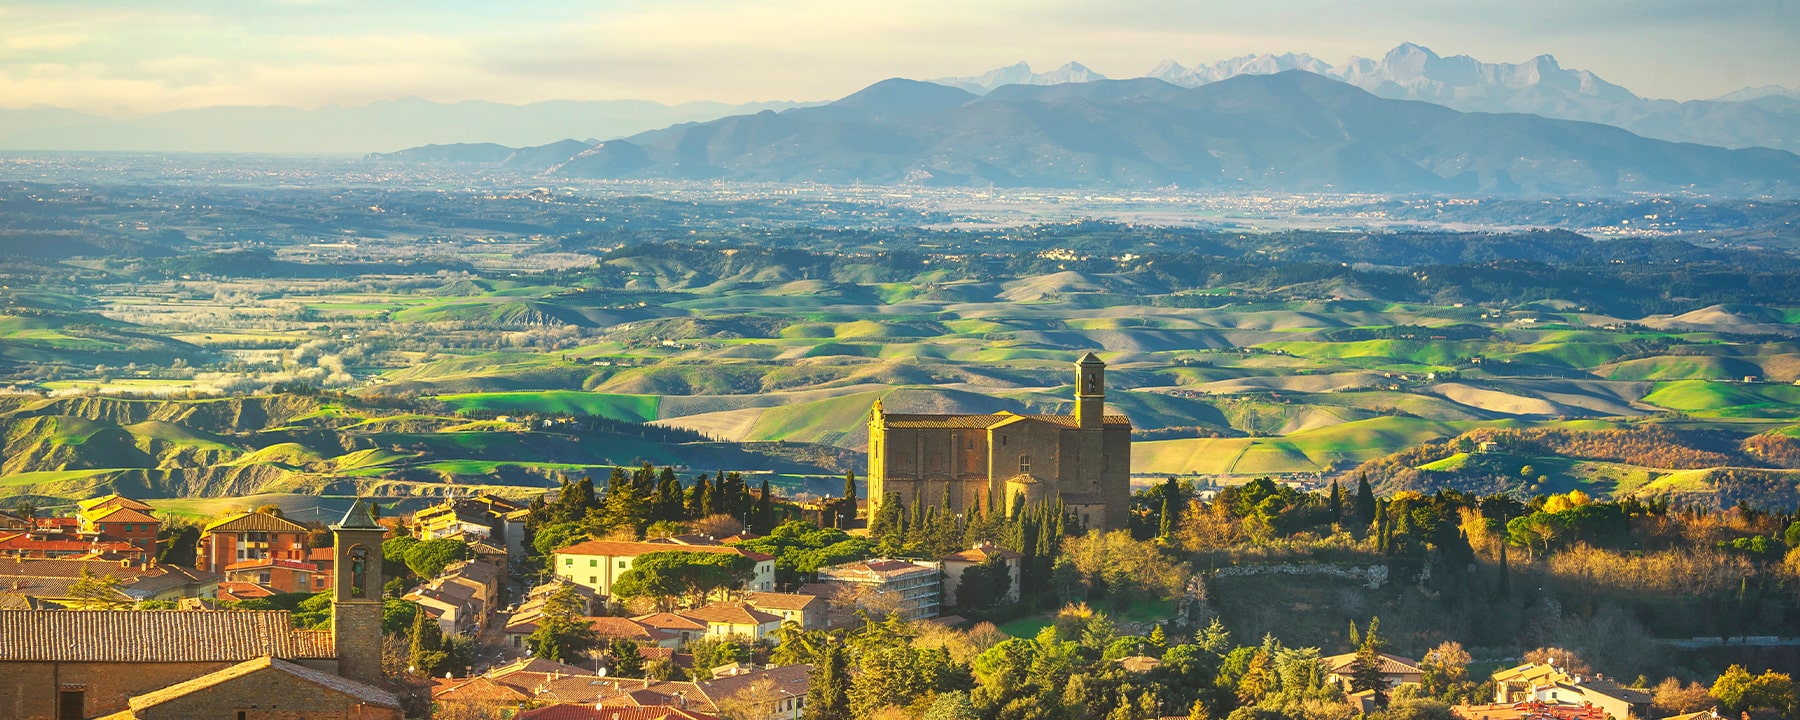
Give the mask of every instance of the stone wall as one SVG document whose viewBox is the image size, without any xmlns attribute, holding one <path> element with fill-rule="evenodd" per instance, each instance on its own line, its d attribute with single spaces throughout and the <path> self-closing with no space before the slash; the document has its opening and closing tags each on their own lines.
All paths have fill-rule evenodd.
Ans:
<svg viewBox="0 0 1800 720">
<path fill-rule="evenodd" d="M 0 664 L 0 717 L 12 720 L 55 720 L 59 689 L 82 689 L 85 694 L 85 717 L 94 717 L 126 709 L 130 697 L 159 689 L 230 666 L 228 662 L 170 663 L 85 663 L 20 662 Z"/>
<path fill-rule="evenodd" d="M 137 720 L 194 720 L 206 718 L 235 719 L 241 711 L 245 720 L 401 720 L 400 710 L 367 704 L 357 698 L 274 669 L 264 669 L 137 712 Z"/>
</svg>

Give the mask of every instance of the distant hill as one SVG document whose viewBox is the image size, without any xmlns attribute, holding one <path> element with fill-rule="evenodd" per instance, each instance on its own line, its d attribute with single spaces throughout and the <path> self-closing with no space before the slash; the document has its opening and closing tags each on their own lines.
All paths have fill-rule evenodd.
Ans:
<svg viewBox="0 0 1800 720">
<path fill-rule="evenodd" d="M 1164 187 L 1309 191 L 1540 193 L 1692 190 L 1725 193 L 1800 193 L 1800 155 L 1765 149 L 1731 150 L 1647 139 L 1616 128 L 1519 114 L 1464 113 L 1432 104 L 1380 98 L 1361 89 L 1308 72 L 1288 71 L 1272 75 L 1244 75 L 1190 89 L 1153 79 L 1004 87 L 984 96 L 916 81 L 886 80 L 829 105 L 735 116 L 665 128 L 605 144 L 602 162 L 573 157 L 549 170 L 553 176 L 600 178 L 662 178 L 755 181 L 1057 187 Z"/>
<path fill-rule="evenodd" d="M 1306 54 L 1254 54 L 1188 67 L 1170 59 L 1151 69 L 1146 76 L 1184 87 L 1195 87 L 1243 75 L 1264 75 L 1299 69 L 1344 81 L 1384 98 L 1427 101 L 1467 112 L 1521 113 L 1614 125 L 1647 137 L 1735 148 L 1761 146 L 1800 152 L 1800 91 L 1776 86 L 1748 88 L 1713 99 L 1683 102 L 1644 98 L 1589 71 L 1562 67 L 1552 55 L 1541 55 L 1521 63 L 1487 63 L 1465 55 L 1444 57 L 1421 45 L 1404 42 L 1379 59 L 1353 57 L 1336 66 Z M 1034 74 L 1022 63 L 968 78 L 947 78 L 931 81 L 984 94 L 1010 84 L 1052 84 L 1061 73 Z M 1086 79 L 1100 79 L 1096 72 Z"/>
<path fill-rule="evenodd" d="M 21 150 L 354 153 L 438 144 L 457 157 L 481 150 L 468 144 L 536 145 L 566 138 L 615 138 L 677 123 L 709 120 L 740 113 L 795 107 L 797 103 L 784 102 L 737 104 L 698 102 L 670 106 L 641 100 L 551 101 L 517 105 L 480 101 L 441 103 L 413 97 L 358 106 L 329 106 L 317 108 L 227 106 L 175 111 L 128 119 L 116 119 L 59 109 L 0 110 L 0 149 Z M 436 162 L 460 161 L 447 155 Z"/>
</svg>

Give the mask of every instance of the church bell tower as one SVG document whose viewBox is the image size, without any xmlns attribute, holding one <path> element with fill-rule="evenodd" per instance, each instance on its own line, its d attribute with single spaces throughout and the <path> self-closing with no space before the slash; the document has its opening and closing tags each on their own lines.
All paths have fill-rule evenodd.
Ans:
<svg viewBox="0 0 1800 720">
<path fill-rule="evenodd" d="M 382 681 L 381 650 L 383 638 L 383 613 L 382 540 L 386 530 L 374 521 L 363 499 L 358 498 L 340 522 L 330 527 L 334 540 L 334 578 L 332 612 L 332 630 L 338 662 L 338 676 L 368 684 L 378 684 Z"/>
<path fill-rule="evenodd" d="M 1077 426 L 1082 429 L 1101 429 L 1104 424 L 1104 411 L 1105 385 L 1104 376 L 1105 364 L 1095 353 L 1089 352 L 1077 362 L 1076 411 Z"/>
</svg>

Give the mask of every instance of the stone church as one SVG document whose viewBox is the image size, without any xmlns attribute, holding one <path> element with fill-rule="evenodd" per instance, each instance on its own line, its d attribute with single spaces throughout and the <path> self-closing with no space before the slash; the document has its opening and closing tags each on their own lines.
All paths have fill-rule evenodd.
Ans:
<svg viewBox="0 0 1800 720">
<path fill-rule="evenodd" d="M 942 504 L 947 493 L 951 507 L 958 513 L 977 505 L 1010 511 L 1021 502 L 1027 505 L 1060 499 L 1080 526 L 1101 530 L 1125 528 L 1130 494 L 1131 422 L 1123 415 L 1105 415 L 1105 362 L 1090 352 L 1077 361 L 1074 415 L 1024 415 L 1008 412 L 986 415 L 906 414 L 886 413 L 878 399 L 871 411 L 868 452 L 871 465 L 867 477 L 872 508 L 892 495 L 910 507 L 919 502 Z"/>
</svg>

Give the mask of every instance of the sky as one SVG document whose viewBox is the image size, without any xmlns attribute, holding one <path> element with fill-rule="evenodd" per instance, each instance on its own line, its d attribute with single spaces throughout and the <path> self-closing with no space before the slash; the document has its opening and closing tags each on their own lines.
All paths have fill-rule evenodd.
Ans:
<svg viewBox="0 0 1800 720">
<path fill-rule="evenodd" d="M 557 99 L 645 99 L 668 103 L 699 101 L 823 100 L 840 97 L 883 78 L 971 75 L 1023 60 L 1044 71 L 1074 59 L 1110 77 L 1138 77 L 1166 58 L 1190 65 L 1251 53 L 1304 52 L 1336 64 L 1353 55 L 1377 58 L 1401 42 L 1417 42 L 1443 55 L 1467 54 L 1488 62 L 1518 62 L 1546 53 L 1648 97 L 1707 99 L 1750 85 L 1800 86 L 1800 3 L 1793 0 L 1254 0 L 535 0 L 156 0 L 9 0 L 0 7 L 0 108 L 59 107 L 119 117 L 214 105 L 353 105 L 411 96 L 440 101 L 485 100 L 512 103 Z"/>
</svg>

